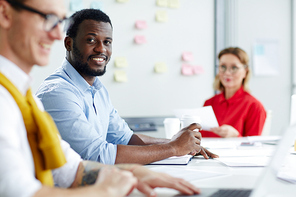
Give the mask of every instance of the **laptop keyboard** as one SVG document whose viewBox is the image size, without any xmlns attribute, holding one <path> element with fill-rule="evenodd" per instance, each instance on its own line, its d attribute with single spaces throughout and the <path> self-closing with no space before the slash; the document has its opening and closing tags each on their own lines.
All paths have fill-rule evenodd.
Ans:
<svg viewBox="0 0 296 197">
<path fill-rule="evenodd" d="M 249 197 L 251 193 L 251 190 L 241 189 L 242 190 L 238 189 L 221 189 L 219 190 L 210 196 L 213 197 Z"/>
</svg>

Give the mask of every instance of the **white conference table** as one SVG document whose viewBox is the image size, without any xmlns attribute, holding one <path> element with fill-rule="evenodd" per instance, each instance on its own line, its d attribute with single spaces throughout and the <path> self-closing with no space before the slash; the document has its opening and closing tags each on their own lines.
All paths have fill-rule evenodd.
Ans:
<svg viewBox="0 0 296 197">
<path fill-rule="evenodd" d="M 190 184 L 191 183 L 199 188 L 235 188 L 239 189 L 240 188 L 251 189 L 255 188 L 257 181 L 264 169 L 264 167 L 229 167 L 219 161 L 211 159 L 207 160 L 199 156 L 200 157 L 195 157 L 186 165 L 146 165 L 146 167 L 151 169 L 160 167 L 165 166 L 168 168 L 179 168 L 183 170 L 203 171 L 210 172 L 218 173 L 222 173 L 225 175 L 195 180 L 190 180 Z M 286 181 L 278 180 L 277 183 L 271 183 L 269 190 L 273 192 L 271 196 L 277 197 L 282 196 L 296 196 L 296 184 L 287 183 Z M 159 197 L 176 196 L 181 196 L 178 192 L 174 190 L 165 188 L 156 188 L 155 190 Z M 129 196 L 145 196 L 136 190 Z M 282 191 L 284 191 L 287 193 L 283 195 Z M 296 158 L 296 155 L 291 155 L 289 155 Z M 267 146 L 276 147 L 270 145 L 263 145 Z M 236 140 L 243 140 L 241 139 L 233 139 Z"/>
</svg>

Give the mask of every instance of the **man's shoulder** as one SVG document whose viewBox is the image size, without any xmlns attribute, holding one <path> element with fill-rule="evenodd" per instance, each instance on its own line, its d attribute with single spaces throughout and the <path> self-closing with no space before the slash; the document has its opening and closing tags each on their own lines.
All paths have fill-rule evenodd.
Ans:
<svg viewBox="0 0 296 197">
<path fill-rule="evenodd" d="M 50 94 L 58 95 L 62 95 L 71 93 L 78 94 L 79 92 L 78 88 L 75 85 L 67 75 L 67 74 L 59 70 L 58 70 L 46 78 L 40 86 L 36 94 L 41 100 L 44 95 L 52 95 Z"/>
</svg>

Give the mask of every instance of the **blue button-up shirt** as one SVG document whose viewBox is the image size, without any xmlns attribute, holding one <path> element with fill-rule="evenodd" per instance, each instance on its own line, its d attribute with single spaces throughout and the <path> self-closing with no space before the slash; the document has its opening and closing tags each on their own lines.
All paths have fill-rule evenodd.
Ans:
<svg viewBox="0 0 296 197">
<path fill-rule="evenodd" d="M 68 142 L 75 151 L 80 154 L 83 159 L 98 161 L 107 164 L 114 164 L 117 150 L 117 144 L 122 144 L 127 145 L 133 133 L 129 128 L 125 121 L 122 119 L 114 108 L 109 97 L 108 91 L 106 89 L 97 77 L 91 87 L 84 79 L 72 66 L 67 60 L 64 60 L 63 65 L 59 68 L 42 83 L 36 94 L 41 100 L 45 109 L 53 118 L 63 139 Z"/>
</svg>

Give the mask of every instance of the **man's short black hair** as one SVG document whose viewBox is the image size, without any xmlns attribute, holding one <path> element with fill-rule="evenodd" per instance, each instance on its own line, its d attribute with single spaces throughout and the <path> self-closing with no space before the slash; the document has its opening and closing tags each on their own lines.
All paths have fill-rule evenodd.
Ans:
<svg viewBox="0 0 296 197">
<path fill-rule="evenodd" d="M 112 28 L 112 24 L 110 19 L 108 15 L 105 14 L 105 13 L 98 9 L 84 9 L 74 13 L 70 18 L 70 24 L 68 29 L 66 33 L 66 35 L 74 39 L 76 37 L 78 29 L 78 26 L 85 20 L 94 20 L 99 22 L 103 22 L 110 23 L 110 24 Z"/>
</svg>

